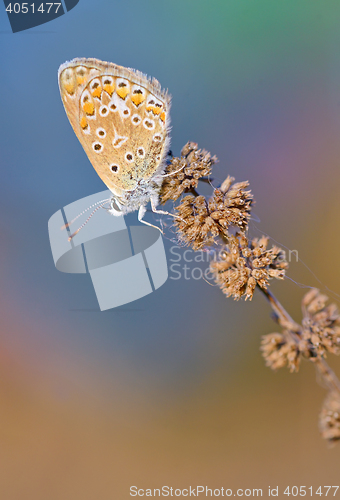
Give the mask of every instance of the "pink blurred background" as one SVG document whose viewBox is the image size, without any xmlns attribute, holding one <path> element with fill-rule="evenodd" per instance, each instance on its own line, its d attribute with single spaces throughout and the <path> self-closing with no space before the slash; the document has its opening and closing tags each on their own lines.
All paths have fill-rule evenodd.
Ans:
<svg viewBox="0 0 340 500">
<path fill-rule="evenodd" d="M 9 500 L 80 500 L 129 498 L 129 487 L 150 488 L 206 485 L 211 488 L 264 488 L 279 486 L 281 499 L 284 487 L 336 485 L 339 480 L 340 447 L 329 449 L 318 433 L 318 414 L 327 391 L 317 382 L 314 367 L 304 361 L 297 375 L 284 370 L 275 373 L 265 367 L 259 349 L 261 335 L 277 330 L 268 305 L 258 293 L 250 303 L 232 301 L 202 280 L 170 280 L 158 291 L 133 303 L 101 314 L 88 276 L 60 274 L 54 267 L 48 242 L 47 221 L 63 205 L 104 189 L 72 131 L 62 107 L 57 86 L 58 64 L 74 57 L 96 57 L 139 69 L 158 78 L 173 96 L 172 119 L 172 149 L 175 156 L 189 139 L 220 157 L 213 176 L 222 181 L 229 173 L 239 180 L 248 179 L 256 199 L 251 230 L 254 237 L 264 232 L 290 249 L 298 250 L 300 262 L 292 262 L 286 282 L 273 283 L 272 289 L 296 320 L 301 320 L 300 302 L 305 290 L 300 284 L 333 290 L 331 299 L 339 303 L 340 139 L 340 6 L 337 2 L 252 0 L 207 3 L 202 0 L 181 2 L 82 0 L 72 11 L 49 24 L 13 35 L 3 8 L 0 25 L 2 46 L 1 195 L 0 471 L 0 497 Z M 330 363 L 340 376 L 340 360 L 331 356 Z M 169 259 L 172 242 L 165 240 Z"/>
</svg>

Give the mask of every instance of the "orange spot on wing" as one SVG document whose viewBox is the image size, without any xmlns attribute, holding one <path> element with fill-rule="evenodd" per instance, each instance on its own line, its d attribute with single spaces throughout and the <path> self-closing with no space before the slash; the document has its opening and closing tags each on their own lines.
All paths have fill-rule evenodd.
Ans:
<svg viewBox="0 0 340 500">
<path fill-rule="evenodd" d="M 129 92 L 129 90 L 125 87 L 121 87 L 123 88 L 118 88 L 117 91 L 118 96 L 122 98 L 123 99 L 125 99 Z"/>
<path fill-rule="evenodd" d="M 137 106 L 139 106 L 145 99 L 145 98 L 142 94 L 138 93 L 139 94 L 133 94 L 131 97 L 131 101 Z"/>
<path fill-rule="evenodd" d="M 166 115 L 164 111 L 163 111 L 160 116 L 160 118 L 164 123 L 165 121 Z"/>
<path fill-rule="evenodd" d="M 83 109 L 86 114 L 89 115 L 93 115 L 94 113 L 94 104 L 90 102 L 85 102 L 83 105 Z"/>
<path fill-rule="evenodd" d="M 88 126 L 87 121 L 85 117 L 82 117 L 80 121 L 80 125 L 82 129 L 84 129 Z"/>
<path fill-rule="evenodd" d="M 100 98 L 101 96 L 102 90 L 101 86 L 99 86 L 92 91 L 92 96 L 95 97 Z"/>
<path fill-rule="evenodd" d="M 114 85 L 112 84 L 105 84 L 104 87 L 104 91 L 108 93 L 111 97 L 114 91 Z"/>
<path fill-rule="evenodd" d="M 83 84 L 85 80 L 85 76 L 81 76 L 77 75 L 76 80 L 77 80 L 77 84 L 79 85 Z"/>
<path fill-rule="evenodd" d="M 70 95 L 74 94 L 75 90 L 75 86 L 73 82 L 68 82 L 70 83 L 64 83 L 64 88 L 68 94 L 69 93 Z"/>
<path fill-rule="evenodd" d="M 159 115 L 161 112 L 161 108 L 154 106 L 147 106 L 146 109 L 147 112 L 151 111 L 154 115 Z"/>
</svg>

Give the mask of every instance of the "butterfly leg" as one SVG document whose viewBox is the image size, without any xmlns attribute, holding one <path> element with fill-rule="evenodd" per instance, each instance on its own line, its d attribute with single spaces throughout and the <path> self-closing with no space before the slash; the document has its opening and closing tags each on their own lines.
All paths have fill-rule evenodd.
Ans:
<svg viewBox="0 0 340 500">
<path fill-rule="evenodd" d="M 142 205 L 139 207 L 138 216 L 138 220 L 142 223 L 149 226 L 154 228 L 160 231 L 162 235 L 163 234 L 164 234 L 161 228 L 145 221 L 143 218 L 146 212 L 146 207 Z"/>
<path fill-rule="evenodd" d="M 158 214 L 167 215 L 182 221 L 182 222 L 186 222 L 182 218 L 176 215 L 166 211 L 160 210 L 157 209 L 158 197 L 156 198 L 151 198 L 151 207 L 153 212 Z"/>
</svg>

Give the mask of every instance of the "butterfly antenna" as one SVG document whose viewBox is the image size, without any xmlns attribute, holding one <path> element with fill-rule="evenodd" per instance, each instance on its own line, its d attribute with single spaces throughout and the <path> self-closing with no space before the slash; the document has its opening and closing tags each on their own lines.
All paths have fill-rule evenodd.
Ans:
<svg viewBox="0 0 340 500">
<path fill-rule="evenodd" d="M 62 229 L 64 228 L 68 228 L 71 223 L 75 221 L 78 217 L 91 208 L 96 205 L 98 205 L 92 212 L 83 224 L 73 233 L 68 237 L 68 241 L 71 241 L 75 235 L 79 233 L 79 232 L 87 223 L 91 218 L 99 209 L 103 207 L 106 202 L 110 200 L 108 199 L 104 200 L 101 201 L 103 202 L 98 202 L 87 209 L 85 210 L 69 223 L 62 227 Z"/>
<path fill-rule="evenodd" d="M 61 225 L 61 230 L 63 230 L 70 227 L 70 225 L 74 223 L 77 219 L 89 210 L 99 204 L 105 204 L 105 202 L 110 201 L 110 197 L 109 199 L 103 200 L 100 201 L 93 204 L 84 210 L 74 218 L 74 219 L 62 226 Z"/>
<path fill-rule="evenodd" d="M 167 177 L 174 175 L 184 169 L 187 165 L 183 165 L 181 168 L 173 172 L 167 174 L 161 175 L 162 178 Z"/>
</svg>

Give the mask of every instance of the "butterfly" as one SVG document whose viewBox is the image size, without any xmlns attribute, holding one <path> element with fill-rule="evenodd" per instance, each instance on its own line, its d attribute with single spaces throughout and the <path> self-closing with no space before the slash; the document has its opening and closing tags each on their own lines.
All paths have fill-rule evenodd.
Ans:
<svg viewBox="0 0 340 500">
<path fill-rule="evenodd" d="M 73 129 L 95 170 L 112 193 L 109 212 L 116 217 L 138 210 L 138 219 L 145 224 L 156 227 L 143 220 L 146 210 L 146 205 L 150 200 L 153 213 L 173 215 L 161 210 L 157 210 L 161 185 L 163 180 L 170 141 L 170 113 L 171 97 L 155 78 L 150 78 L 139 71 L 96 59 L 76 58 L 61 65 L 58 72 L 59 87 L 63 104 Z"/>
</svg>

